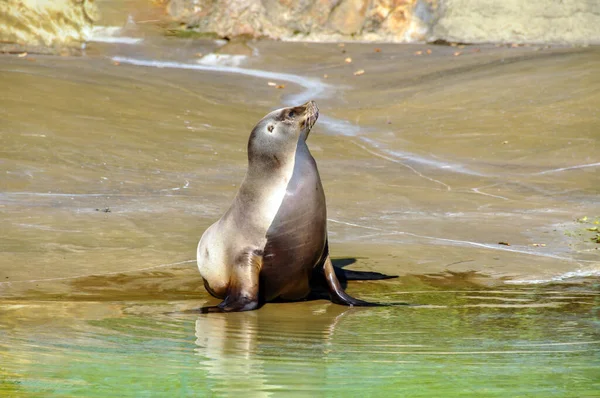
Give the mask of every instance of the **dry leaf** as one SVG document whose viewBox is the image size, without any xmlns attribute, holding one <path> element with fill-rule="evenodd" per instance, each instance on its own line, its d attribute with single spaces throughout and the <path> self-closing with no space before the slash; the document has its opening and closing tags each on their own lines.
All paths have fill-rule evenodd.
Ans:
<svg viewBox="0 0 600 398">
<path fill-rule="evenodd" d="M 364 74 L 366 72 L 362 69 L 355 71 L 354 74 L 355 76 L 359 76 Z"/>
<path fill-rule="evenodd" d="M 285 85 L 283 84 L 279 85 L 276 86 L 277 89 L 281 89 L 285 88 Z"/>
<path fill-rule="evenodd" d="M 353 60 L 349 57 L 345 59 L 346 64 L 347 63 L 351 63 L 352 61 Z"/>
<path fill-rule="evenodd" d="M 511 245 L 507 242 L 501 242 L 503 241 L 499 242 L 498 243 L 498 244 L 503 245 L 509 246 Z"/>
<path fill-rule="evenodd" d="M 322 76 L 326 79 L 329 77 L 327 76 L 329 75 L 325 74 Z"/>
<path fill-rule="evenodd" d="M 23 58 L 21 57 L 25 57 L 29 54 L 27 52 L 23 52 L 23 53 L 18 54 L 18 57 Z"/>
<path fill-rule="evenodd" d="M 277 85 L 277 83 L 273 82 L 268 82 L 268 85 L 274 87 L 278 86 Z"/>
<path fill-rule="evenodd" d="M 120 65 L 120 62 L 116 61 L 113 61 L 113 65 L 118 66 Z"/>
<path fill-rule="evenodd" d="M 346 45 L 344 43 L 340 43 L 339 42 L 338 47 L 343 47 Z"/>
<path fill-rule="evenodd" d="M 203 55 L 203 53 L 199 52 L 195 54 L 197 58 L 198 57 L 202 57 Z"/>
<path fill-rule="evenodd" d="M 375 50 L 373 50 L 377 53 L 380 53 L 381 51 L 381 49 L 379 48 L 375 48 Z"/>
<path fill-rule="evenodd" d="M 426 52 L 428 55 L 432 53 L 432 50 L 431 49 L 427 49 Z"/>
<path fill-rule="evenodd" d="M 456 56 L 460 56 L 462 53 L 459 51 L 456 52 L 452 55 Z"/>
<path fill-rule="evenodd" d="M 422 51 L 417 51 L 413 54 L 417 55 L 421 55 L 422 53 Z"/>
</svg>

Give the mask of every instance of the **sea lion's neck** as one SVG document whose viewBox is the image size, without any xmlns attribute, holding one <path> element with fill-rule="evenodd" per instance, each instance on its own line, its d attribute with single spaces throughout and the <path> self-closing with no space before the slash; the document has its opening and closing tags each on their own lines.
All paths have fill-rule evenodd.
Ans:
<svg viewBox="0 0 600 398">
<path fill-rule="evenodd" d="M 279 151 L 249 152 L 248 157 L 248 167 L 245 180 L 243 181 L 262 183 L 268 181 L 269 185 L 281 180 L 289 181 L 293 172 L 296 159 L 296 153 L 302 147 L 306 148 L 306 144 L 302 141 Z"/>
</svg>

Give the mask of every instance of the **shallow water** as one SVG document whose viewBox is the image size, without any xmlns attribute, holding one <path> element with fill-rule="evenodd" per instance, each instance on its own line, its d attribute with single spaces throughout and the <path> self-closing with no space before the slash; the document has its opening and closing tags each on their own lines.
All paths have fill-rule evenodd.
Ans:
<svg viewBox="0 0 600 398">
<path fill-rule="evenodd" d="M 201 315 L 167 313 L 199 304 L 188 301 L 6 301 L 0 306 L 2 339 L 0 344 L 3 360 L 0 370 L 0 391 L 6 396 L 108 396 L 118 391 L 120 396 L 232 396 L 240 393 L 252 396 L 361 396 L 367 394 L 403 396 L 526 396 L 595 397 L 600 388 L 598 348 L 600 344 L 597 285 L 545 288 L 484 289 L 464 286 L 448 289 L 426 280 L 413 281 L 410 288 L 396 294 L 387 292 L 384 297 L 432 303 L 425 307 L 394 307 L 370 309 L 347 308 L 324 302 L 267 305 L 257 312 Z"/>
<path fill-rule="evenodd" d="M 599 355 L 598 286 L 600 251 L 591 239 L 600 216 L 599 48 L 468 47 L 279 43 L 223 43 L 160 37 L 150 25 L 130 23 L 114 37 L 100 29 L 84 57 L 0 56 L 0 175 L 0 352 L 0 391 L 15 396 L 102 396 L 117 391 L 128 396 L 235 394 L 362 395 L 373 390 L 405 396 L 597 396 Z M 338 265 L 401 275 L 398 279 L 375 282 L 351 282 L 347 289 L 354 296 L 384 302 L 411 302 L 421 306 L 351 310 L 321 301 L 267 305 L 254 313 L 204 316 L 168 313 L 215 302 L 205 292 L 194 263 L 195 247 L 202 232 L 226 210 L 246 170 L 246 139 L 254 123 L 271 109 L 315 98 L 322 112 L 308 143 L 318 163 L 328 201 L 330 243 Z M 128 14 L 113 11 L 104 14 L 107 25 Z"/>
</svg>

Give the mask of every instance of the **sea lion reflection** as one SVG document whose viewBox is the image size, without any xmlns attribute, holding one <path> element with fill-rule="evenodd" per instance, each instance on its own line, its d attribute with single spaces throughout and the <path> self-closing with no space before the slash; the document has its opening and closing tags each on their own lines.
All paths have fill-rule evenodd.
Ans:
<svg viewBox="0 0 600 398">
<path fill-rule="evenodd" d="M 196 352 L 202 359 L 199 363 L 213 383 L 212 393 L 240 393 L 246 396 L 270 396 L 273 392 L 281 389 L 281 385 L 289 386 L 295 375 L 285 371 L 294 367 L 278 366 L 288 361 L 293 362 L 304 359 L 308 362 L 322 362 L 329 354 L 330 346 L 337 324 L 351 311 L 346 308 L 333 305 L 322 306 L 307 303 L 302 310 L 292 311 L 284 304 L 276 304 L 257 312 L 243 312 L 230 314 L 220 313 L 199 316 L 195 323 Z M 323 386 L 325 375 L 315 371 L 308 382 L 318 388 L 319 383 Z M 306 386 L 307 380 L 299 381 Z"/>
</svg>

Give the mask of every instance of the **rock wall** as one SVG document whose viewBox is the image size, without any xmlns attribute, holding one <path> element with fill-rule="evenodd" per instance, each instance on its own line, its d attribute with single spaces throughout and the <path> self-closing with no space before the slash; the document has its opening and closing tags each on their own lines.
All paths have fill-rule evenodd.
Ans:
<svg viewBox="0 0 600 398">
<path fill-rule="evenodd" d="M 0 52 L 13 52 L 30 51 L 46 53 L 70 52 L 79 50 L 92 26 L 93 20 L 97 18 L 97 11 L 93 0 L 0 0 Z"/>
<path fill-rule="evenodd" d="M 304 40 L 325 41 L 348 40 L 398 42 L 432 41 L 441 40 L 452 42 L 479 43 L 485 42 L 502 43 L 569 43 L 573 44 L 600 43 L 600 0 L 353 0 L 164 0 L 168 14 L 187 28 L 203 33 L 213 33 L 222 37 L 248 36 L 288 40 Z"/>
<path fill-rule="evenodd" d="M 187 28 L 204 33 L 214 33 L 222 37 L 246 36 L 290 40 L 334 41 L 346 38 L 352 38 L 368 41 L 390 41 L 395 42 L 418 41 L 425 39 L 436 7 L 437 0 L 172 0 L 167 3 L 167 11 L 175 20 L 183 22 Z"/>
<path fill-rule="evenodd" d="M 212 34 L 222 37 L 244 36 L 288 40 L 325 41 L 418 42 L 441 40 L 449 42 L 478 43 L 529 43 L 600 44 L 600 0 L 342 0 L 136 0 L 129 5 L 138 11 L 158 5 L 181 30 Z M 94 0 L 0 0 L 0 52 L 73 52 L 81 49 L 99 15 Z M 99 4 L 113 4 L 114 0 L 98 0 Z"/>
<path fill-rule="evenodd" d="M 475 0 L 444 0 L 440 5 L 436 19 L 431 28 L 430 40 L 441 39 L 452 42 L 478 43 L 487 42 L 514 43 L 544 43 L 577 44 L 600 43 L 600 0 Z"/>
</svg>

